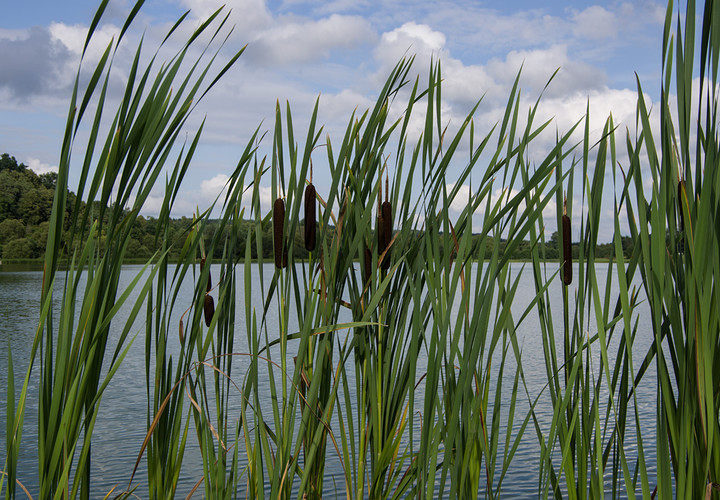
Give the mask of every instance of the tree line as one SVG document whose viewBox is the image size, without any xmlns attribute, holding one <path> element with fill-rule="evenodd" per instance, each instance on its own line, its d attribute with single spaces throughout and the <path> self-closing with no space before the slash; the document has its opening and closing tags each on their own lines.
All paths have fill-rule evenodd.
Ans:
<svg viewBox="0 0 720 500">
<path fill-rule="evenodd" d="M 0 257 L 4 260 L 39 259 L 43 257 L 48 233 L 49 221 L 58 174 L 51 172 L 38 175 L 27 166 L 5 152 L 0 157 Z M 160 249 L 163 243 L 156 231 L 157 218 L 140 216 L 132 228 L 128 254 L 138 259 L 147 259 Z M 161 237 L 170 242 L 176 242 L 185 237 L 193 224 L 193 219 L 186 217 L 171 219 L 168 232 Z M 257 225 L 255 221 L 248 220 L 242 222 L 235 232 L 236 241 L 245 242 L 249 233 L 251 238 L 251 258 L 258 258 L 258 247 L 256 243 Z M 260 237 L 263 241 L 260 246 L 263 258 L 272 259 L 273 236 L 271 223 L 261 225 Z M 547 241 L 538 243 L 546 259 L 559 259 L 558 233 L 554 232 Z M 515 248 L 512 259 L 525 260 L 531 257 L 532 242 L 524 241 Z M 65 217 L 66 230 L 73 220 L 81 220 L 83 217 L 72 217 L 76 199 L 76 194 L 68 190 L 68 200 Z M 596 258 L 611 258 L 614 253 L 614 244 L 598 244 L 595 250 Z M 205 225 L 202 233 L 208 244 L 215 234 L 219 221 L 209 220 Z M 623 237 L 623 252 L 627 258 L 633 253 L 633 243 L 630 237 Z M 295 259 L 307 258 L 307 252 L 299 241 L 295 248 Z M 179 255 L 181 244 L 170 247 L 170 258 Z M 244 255 L 245 245 L 237 245 L 237 257 Z M 578 243 L 573 245 L 573 257 L 577 259 Z M 80 203 L 80 211 L 88 210 L 87 205 Z M 501 242 L 499 250 L 504 253 L 504 242 Z"/>
</svg>

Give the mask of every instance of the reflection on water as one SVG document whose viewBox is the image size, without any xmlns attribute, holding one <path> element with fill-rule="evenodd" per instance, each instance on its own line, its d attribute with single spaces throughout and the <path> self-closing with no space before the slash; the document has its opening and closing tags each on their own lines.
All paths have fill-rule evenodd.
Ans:
<svg viewBox="0 0 720 500">
<path fill-rule="evenodd" d="M 117 484 L 121 489 L 127 484 L 147 429 L 147 393 L 145 372 L 144 331 L 141 318 L 132 330 L 133 343 L 123 364 L 109 385 L 103 400 L 93 436 L 92 469 L 94 497 L 101 497 Z M 28 366 L 39 313 L 42 269 L 1 267 L 0 272 L 0 347 L 3 353 L 11 351 L 14 361 L 17 394 Z M 518 338 L 523 354 L 523 368 L 531 399 L 540 395 L 537 413 L 540 426 L 549 426 L 552 414 L 545 385 L 547 377 L 538 318 L 530 314 L 519 327 Z M 524 498 L 538 496 L 539 452 L 538 438 L 531 423 L 503 481 L 503 498 Z M 37 440 L 35 433 L 37 409 L 37 386 L 31 377 L 30 391 L 19 466 L 20 478 L 32 493 L 36 490 Z M 645 432 L 646 461 L 654 463 L 654 427 L 656 392 L 652 377 L 647 377 L 638 390 L 640 416 Z M 178 489 L 178 497 L 184 497 L 202 475 L 202 463 L 198 449 L 188 445 Z M 332 496 L 335 486 L 342 488 L 342 468 L 329 445 L 326 467 L 326 496 Z M 532 300 L 535 293 L 531 273 L 525 271 L 513 308 L 520 314 Z M 649 325 L 643 324 L 641 313 L 636 356 L 647 351 L 652 335 Z M 7 354 L 0 357 L 0 399 L 3 409 L 6 405 L 7 369 Z M 142 266 L 125 266 L 121 275 L 121 290 L 140 272 Z M 245 375 L 250 359 L 240 356 L 233 363 L 233 371 L 240 378 Z M 510 391 L 515 371 L 513 361 L 509 359 L 503 379 L 504 390 Z M 145 465 L 141 463 L 133 484 L 139 484 L 138 494 L 142 499 L 146 473 Z M 523 417 L 529 407 L 527 394 L 519 394 L 515 416 Z M 249 352 L 245 334 L 236 332 L 234 352 Z M 244 328 L 244 300 L 238 301 L 236 328 Z M 503 402 L 501 429 L 506 428 L 509 398 Z M 262 295 L 256 292 L 251 299 L 253 308 L 262 309 Z M 179 313 L 170 322 L 175 326 L 188 304 L 177 306 Z M 422 374 L 427 361 L 422 350 L 417 373 Z M 192 279 L 179 297 L 192 297 Z M 5 411 L 0 413 L 0 433 L 5 433 Z M 626 442 L 628 456 L 637 452 L 633 442 Z M 115 325 L 123 324 L 129 310 L 120 313 Z M 268 283 L 272 276 L 272 269 L 268 267 L 263 277 Z M 560 301 L 559 289 L 551 291 L 551 299 Z M 238 287 L 243 288 L 242 270 L 238 269 Z M 110 342 L 111 350 L 120 332 L 116 330 Z M 54 309 L 59 310 L 60 293 L 54 299 Z M 174 344 L 169 348 L 179 350 L 179 342 L 171 334 Z M 420 383 L 416 395 L 421 399 L 424 385 Z M 554 314 L 560 314 L 560 303 L 553 305 Z M 511 427 L 516 432 L 521 421 L 515 421 Z M 3 435 L 0 450 L 4 454 L 5 439 Z M 298 324 L 290 324 L 290 331 L 296 331 Z M 514 265 L 513 272 L 518 273 L 521 265 Z M 275 324 L 278 318 L 270 318 L 269 324 Z M 231 404 L 240 405 L 239 396 Z M 348 376 L 354 376 L 354 370 L 348 370 Z M 655 471 L 649 470 L 652 482 Z M 194 436 L 190 436 L 188 442 L 193 444 Z M 254 278 L 258 283 L 261 278 L 257 274 Z M 561 325 L 559 316 L 555 324 Z M 605 277 L 598 276 L 601 283 Z M 276 314 L 271 306 L 270 313 Z"/>
</svg>

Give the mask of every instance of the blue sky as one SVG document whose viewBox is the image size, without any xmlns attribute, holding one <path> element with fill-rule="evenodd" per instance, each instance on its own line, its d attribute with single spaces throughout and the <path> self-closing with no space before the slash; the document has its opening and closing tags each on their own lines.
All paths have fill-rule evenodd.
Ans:
<svg viewBox="0 0 720 500">
<path fill-rule="evenodd" d="M 433 56 L 443 63 L 445 123 L 459 123 L 477 98 L 486 95 L 475 118 L 480 133 L 497 121 L 518 70 L 523 65 L 522 89 L 529 103 L 534 101 L 552 73 L 560 67 L 559 74 L 544 95 L 540 118 L 553 118 L 561 131 L 582 117 L 589 100 L 593 127 L 599 130 L 610 110 L 622 126 L 633 127 L 637 72 L 651 100 L 657 101 L 662 30 L 666 4 L 650 0 L 625 2 L 551 1 L 429 1 L 391 0 L 380 2 L 361 0 L 227 0 L 236 27 L 225 53 L 249 44 L 239 63 L 199 108 L 197 120 L 207 117 L 203 146 L 189 174 L 189 187 L 175 213 L 188 216 L 196 206 L 207 206 L 221 188 L 253 130 L 261 123 L 264 131 L 271 128 L 276 100 L 289 101 L 299 126 L 320 95 L 320 119 L 336 142 L 353 109 L 370 107 L 379 86 L 397 59 L 407 53 L 416 54 L 415 71 L 424 74 Z M 6 152 L 40 172 L 56 167 L 72 80 L 77 67 L 81 43 L 97 6 L 90 0 L 51 1 L 31 0 L 23 2 L 3 1 L 0 22 L 0 152 Z M 153 46 L 182 12 L 191 8 L 190 26 L 224 3 L 216 0 L 148 0 L 130 38 L 145 34 L 147 46 Z M 100 31 L 108 38 L 117 31 L 131 5 L 126 0 L 112 0 Z M 128 66 L 130 51 L 118 53 L 117 68 Z M 160 209 L 151 203 L 148 215 Z"/>
</svg>

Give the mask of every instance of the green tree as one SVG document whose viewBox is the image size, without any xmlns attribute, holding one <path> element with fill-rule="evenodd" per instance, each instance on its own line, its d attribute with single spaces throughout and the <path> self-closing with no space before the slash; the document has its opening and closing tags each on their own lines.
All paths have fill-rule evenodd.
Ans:
<svg viewBox="0 0 720 500">
<path fill-rule="evenodd" d="M 25 226 L 21 220 L 15 219 L 6 219 L 0 223 L 0 246 L 10 241 L 24 237 L 26 231 Z"/>
<path fill-rule="evenodd" d="M 10 171 L 22 171 L 27 168 L 23 163 L 18 164 L 16 158 L 4 152 L 0 157 L 0 172 L 5 170 Z"/>
<path fill-rule="evenodd" d="M 56 186 L 58 176 L 57 172 L 49 172 L 38 175 L 38 178 L 41 185 L 47 189 L 54 190 Z"/>
<path fill-rule="evenodd" d="M 27 239 L 31 242 L 33 249 L 33 257 L 38 258 L 43 256 L 47 241 L 49 229 L 49 221 L 45 221 L 36 226 L 27 229 Z"/>
<path fill-rule="evenodd" d="M 18 210 L 18 206 L 21 199 L 26 193 L 34 188 L 33 178 L 34 174 L 29 170 L 30 176 L 24 172 L 8 169 L 4 169 L 0 171 L 0 221 L 10 218 L 15 219 L 21 219 Z"/>
<path fill-rule="evenodd" d="M 29 259 L 34 257 L 33 250 L 33 246 L 30 240 L 26 238 L 19 238 L 11 241 L 4 245 L 3 246 L 3 253 L 2 255 L 4 259 Z"/>
<path fill-rule="evenodd" d="M 49 219 L 51 213 L 54 194 L 54 191 L 42 186 L 24 192 L 18 203 L 17 210 L 19 217 L 28 225 L 35 226 Z"/>
</svg>

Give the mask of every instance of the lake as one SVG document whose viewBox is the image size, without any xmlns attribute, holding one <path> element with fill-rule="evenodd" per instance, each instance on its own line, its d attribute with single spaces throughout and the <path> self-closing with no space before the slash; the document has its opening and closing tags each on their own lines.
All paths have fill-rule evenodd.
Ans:
<svg viewBox="0 0 720 500">
<path fill-rule="evenodd" d="M 137 335 L 123 364 L 111 382 L 103 398 L 93 437 L 92 459 L 93 497 L 102 497 L 117 484 L 121 490 L 128 482 L 147 430 L 147 395 L 145 377 L 144 327 L 139 320 L 132 331 Z M 17 391 L 27 368 L 39 314 L 39 299 L 42 281 L 42 271 L 0 266 L 0 346 L 3 353 L 0 357 L 0 398 L 4 410 L 6 399 L 8 350 L 12 348 Z M 502 498 L 524 498 L 537 496 L 539 465 L 538 437 L 530 424 L 503 483 Z M 532 314 L 518 327 L 518 337 L 523 353 L 523 366 L 529 392 L 533 397 L 541 393 L 547 380 L 538 317 Z M 21 449 L 19 478 L 35 497 L 37 489 L 37 439 L 36 435 L 37 401 L 37 386 L 31 379 L 30 389 Z M 654 484 L 654 440 L 656 391 L 653 367 L 638 390 L 639 407 L 651 483 Z M 178 488 L 178 497 L 184 497 L 202 475 L 202 463 L 191 427 L 188 447 Z M 337 483 L 338 496 L 342 496 L 342 470 L 332 449 L 329 445 L 326 467 L 325 497 L 333 498 L 333 479 Z M 515 305 L 518 316 L 533 299 L 535 291 L 531 273 L 527 269 L 522 275 Z M 639 309 L 638 341 L 634 348 L 634 359 L 645 353 L 652 340 L 652 332 Z M 541 424 L 547 424 L 553 416 L 546 397 L 542 396 L 536 411 Z M 136 493 L 141 499 L 147 496 L 145 467 L 142 463 L 132 484 L 140 486 Z M 552 284 L 551 297 L 554 313 L 559 315 L 561 311 L 560 280 Z M 233 363 L 233 373 L 241 380 L 250 363 L 247 357 L 239 356 Z M 121 289 L 141 271 L 141 266 L 123 266 Z M 238 331 L 235 336 L 234 353 L 249 353 L 246 336 Z M 512 387 L 514 366 L 508 365 L 504 377 L 505 387 Z M 236 327 L 244 327 L 244 304 L 239 300 Z M 522 394 L 516 415 L 524 416 L 528 406 L 526 398 Z M 3 434 L 1 446 L 4 455 L 5 411 L 0 414 L 0 430 Z M 262 297 L 259 293 L 252 296 L 253 307 L 262 311 Z M 603 283 L 607 272 L 607 266 L 598 265 L 598 279 Z M 263 274 L 267 285 L 273 273 L 272 264 L 268 264 Z M 187 280 L 186 296 L 192 298 L 194 282 Z M 522 263 L 512 263 L 511 273 L 521 273 Z M 626 442 L 626 454 L 633 456 L 633 442 Z M 253 280 L 260 282 L 257 266 L 253 266 Z M 427 358 L 418 360 L 418 373 L 422 373 L 422 365 L 427 363 Z M 242 268 L 238 267 L 238 284 L 242 290 Z M 171 349 L 179 349 L 179 341 L 175 338 Z M 61 296 L 55 296 L 55 308 L 59 307 Z M 212 267 L 213 276 L 219 276 L 219 268 Z M 288 331 L 297 331 L 297 324 L 291 324 Z M 118 319 L 126 318 L 129 311 L 123 311 Z M 171 319 L 171 324 L 178 325 L 179 317 Z M 422 398 L 422 385 L 417 389 Z M 239 396 L 232 404 L 239 405 Z M 562 324 L 558 315 L 556 325 Z M 200 497 L 201 488 L 194 497 Z"/>
</svg>

